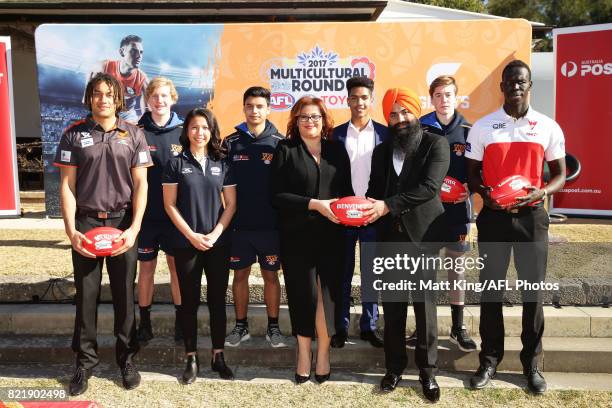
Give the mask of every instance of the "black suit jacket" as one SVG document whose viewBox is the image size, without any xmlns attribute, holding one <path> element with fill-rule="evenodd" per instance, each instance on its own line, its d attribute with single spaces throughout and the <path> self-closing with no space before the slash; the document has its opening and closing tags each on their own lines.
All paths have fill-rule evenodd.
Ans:
<svg viewBox="0 0 612 408">
<path fill-rule="evenodd" d="M 391 212 L 380 219 L 377 225 L 382 241 L 398 221 L 410 240 L 415 243 L 428 242 L 438 242 L 443 240 L 446 226 L 443 207 L 439 197 L 440 187 L 449 167 L 450 155 L 447 141 L 442 137 L 424 131 L 421 142 L 414 156 L 406 159 L 404 166 L 397 180 L 397 186 L 392 186 L 392 175 L 395 171 L 393 167 L 393 150 L 391 138 L 376 147 L 373 153 L 372 166 L 367 196 L 384 201 Z"/>
<path fill-rule="evenodd" d="M 279 210 L 279 228 L 283 231 L 295 231 L 315 225 L 337 226 L 316 212 L 307 209 L 310 199 L 330 199 L 354 195 L 351 182 L 350 160 L 344 146 L 337 142 L 323 139 L 321 145 L 321 159 L 318 165 L 299 136 L 294 139 L 279 140 L 272 162 L 271 176 L 272 204 Z"/>
</svg>

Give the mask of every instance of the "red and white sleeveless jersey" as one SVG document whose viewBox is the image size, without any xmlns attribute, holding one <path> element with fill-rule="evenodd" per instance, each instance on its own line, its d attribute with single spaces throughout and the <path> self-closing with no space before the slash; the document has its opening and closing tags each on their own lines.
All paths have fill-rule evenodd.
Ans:
<svg viewBox="0 0 612 408">
<path fill-rule="evenodd" d="M 529 179 L 534 187 L 542 188 L 543 162 L 555 160 L 565 157 L 565 146 L 563 132 L 557 123 L 552 119 L 530 108 L 525 116 L 519 119 L 515 119 L 507 114 L 502 108 L 480 119 L 472 127 L 467 138 L 465 157 L 482 162 L 482 173 L 483 181 L 486 186 L 495 186 L 504 178 L 513 175 L 521 175 Z"/>
</svg>

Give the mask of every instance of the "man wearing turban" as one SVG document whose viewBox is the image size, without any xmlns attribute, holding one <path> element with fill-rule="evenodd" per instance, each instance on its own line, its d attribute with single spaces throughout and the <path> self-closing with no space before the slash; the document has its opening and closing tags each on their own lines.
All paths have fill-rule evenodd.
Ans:
<svg viewBox="0 0 612 408">
<path fill-rule="evenodd" d="M 443 240 L 446 226 L 443 207 L 439 197 L 440 187 L 449 167 L 450 155 L 447 142 L 444 138 L 422 130 L 418 119 L 421 113 L 420 99 L 416 92 L 408 88 L 391 88 L 385 94 L 383 100 L 383 112 L 389 128 L 389 138 L 374 149 L 372 160 L 372 167 L 367 196 L 373 203 L 368 223 L 376 222 L 378 242 L 395 243 L 395 254 L 415 258 L 425 256 L 436 257 L 441 244 L 432 244 Z M 430 401 L 437 401 L 441 393 L 435 378 L 437 371 L 437 320 L 435 299 L 431 290 L 420 290 L 412 293 L 416 321 L 417 339 L 415 358 L 424 395 Z M 384 342 L 386 373 L 381 382 L 381 390 L 388 392 L 395 389 L 407 364 L 405 343 L 408 291 L 401 292 L 388 290 L 381 292 L 385 319 Z M 382 277 L 385 282 L 397 282 L 401 279 L 413 279 L 419 289 L 420 282 L 435 281 L 435 270 L 420 267 L 412 271 L 400 270 L 384 271 Z M 390 248 L 384 244 L 379 247 Z"/>
</svg>

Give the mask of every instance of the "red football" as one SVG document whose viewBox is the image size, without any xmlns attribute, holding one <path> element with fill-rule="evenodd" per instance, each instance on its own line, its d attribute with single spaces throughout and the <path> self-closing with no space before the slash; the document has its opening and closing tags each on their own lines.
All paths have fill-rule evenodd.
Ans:
<svg viewBox="0 0 612 408">
<path fill-rule="evenodd" d="M 519 175 L 514 175 L 505 178 L 497 185 L 493 187 L 490 193 L 490 198 L 502 207 L 506 208 L 517 203 L 516 197 L 520 197 L 525 196 L 527 193 L 526 187 L 531 186 L 531 182 L 523 176 Z"/>
<path fill-rule="evenodd" d="M 458 202 L 463 200 L 468 191 L 463 184 L 458 180 L 450 176 L 446 176 L 443 180 L 443 183 L 441 187 L 440 194 L 441 201 L 445 203 L 453 203 Z"/>
<path fill-rule="evenodd" d="M 352 226 L 363 226 L 368 217 L 365 216 L 366 208 L 373 204 L 364 197 L 348 196 L 340 199 L 331 204 L 331 210 L 333 212 L 343 225 Z"/>
<path fill-rule="evenodd" d="M 89 244 L 84 241 L 82 243 L 84 248 L 96 256 L 109 256 L 114 251 L 123 245 L 123 241 L 113 242 L 123 231 L 113 227 L 96 227 L 83 234 L 93 243 Z"/>
</svg>

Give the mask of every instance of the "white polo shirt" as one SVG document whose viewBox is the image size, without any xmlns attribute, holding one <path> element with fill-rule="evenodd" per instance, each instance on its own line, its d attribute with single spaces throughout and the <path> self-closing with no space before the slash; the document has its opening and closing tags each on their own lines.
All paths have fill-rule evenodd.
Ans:
<svg viewBox="0 0 612 408">
<path fill-rule="evenodd" d="M 368 186 L 370 176 L 372 155 L 375 145 L 375 134 L 372 120 L 369 120 L 365 128 L 360 131 L 350 121 L 347 130 L 345 145 L 350 160 L 351 168 L 351 174 L 353 190 L 357 196 L 365 196 Z"/>
<path fill-rule="evenodd" d="M 564 135 L 558 124 L 553 120 L 529 107 L 527 114 L 520 119 L 516 119 L 507 114 L 502 108 L 480 119 L 472 127 L 467 138 L 465 157 L 482 162 L 483 183 L 487 186 L 495 186 L 504 178 L 513 175 L 521 175 L 529 179 L 532 185 L 541 188 L 542 186 L 543 160 L 550 161 L 565 157 Z"/>
</svg>

